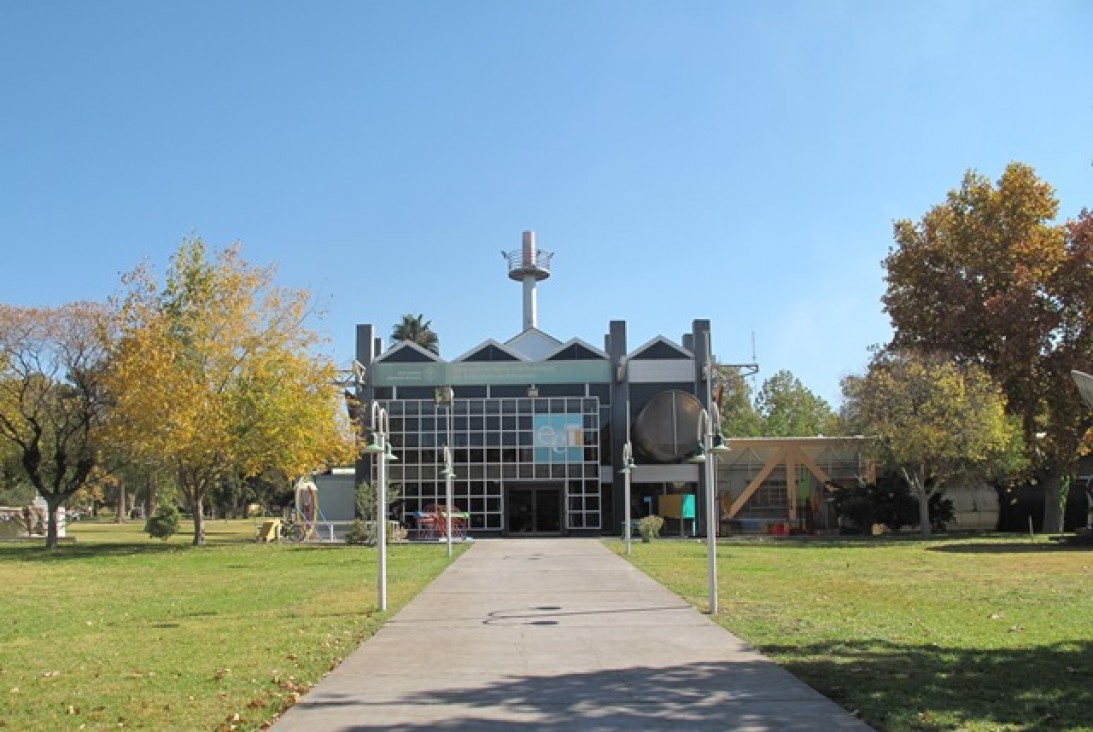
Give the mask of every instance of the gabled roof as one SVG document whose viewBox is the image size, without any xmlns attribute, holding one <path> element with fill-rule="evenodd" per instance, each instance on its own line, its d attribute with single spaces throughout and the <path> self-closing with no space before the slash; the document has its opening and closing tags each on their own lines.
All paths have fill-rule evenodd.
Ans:
<svg viewBox="0 0 1093 732">
<path fill-rule="evenodd" d="M 419 362 L 442 362 L 440 356 L 411 341 L 404 340 L 391 347 L 375 359 L 379 362 L 402 363 Z"/>
<path fill-rule="evenodd" d="M 678 359 L 691 359 L 695 357 L 693 353 L 661 336 L 657 336 L 633 351 L 628 356 L 628 360 L 655 360 Z"/>
<path fill-rule="evenodd" d="M 453 362 L 477 362 L 500 361 L 522 361 L 527 360 L 525 356 L 504 344 L 499 343 L 493 339 L 489 339 L 456 358 Z"/>
<path fill-rule="evenodd" d="M 575 360 L 608 360 L 608 354 L 592 346 L 580 339 L 574 338 L 564 344 L 544 360 L 556 361 Z"/>
<path fill-rule="evenodd" d="M 519 353 L 525 360 L 543 360 L 557 350 L 562 345 L 561 341 L 536 328 L 529 328 L 507 341 L 505 345 L 514 353 Z"/>
</svg>

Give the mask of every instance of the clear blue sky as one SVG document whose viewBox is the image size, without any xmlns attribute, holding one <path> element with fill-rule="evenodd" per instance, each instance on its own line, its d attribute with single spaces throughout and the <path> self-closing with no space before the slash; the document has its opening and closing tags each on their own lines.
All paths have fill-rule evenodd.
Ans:
<svg viewBox="0 0 1093 732">
<path fill-rule="evenodd" d="M 1056 187 L 1064 219 L 1093 204 L 1093 7 L 1088 0 L 717 2 L 662 0 L 298 2 L 5 1 L 0 6 L 0 285 L 5 303 L 34 306 L 105 297 L 118 288 L 120 274 L 146 259 L 162 272 L 169 254 L 191 233 L 218 247 L 238 240 L 253 263 L 277 263 L 281 285 L 311 288 L 327 312 L 317 324 L 341 364 L 352 358 L 355 323 L 374 322 L 385 336 L 404 312 L 424 313 L 440 336 L 443 356 L 453 358 L 488 338 L 506 340 L 521 329 L 521 286 L 508 280 L 500 250 L 519 248 L 522 230 L 536 230 L 540 247 L 555 252 L 554 276 L 539 287 L 540 328 L 563 340 L 577 336 L 599 347 L 609 319 L 628 319 L 632 348 L 659 334 L 677 340 L 695 317 L 713 320 L 715 352 L 723 363 L 749 361 L 754 337 L 762 378 L 785 368 L 834 404 L 841 376 L 863 370 L 870 346 L 891 335 L 879 300 L 893 219 L 919 217 L 974 168 L 995 180 L 1009 161 L 1023 161 Z"/>
</svg>

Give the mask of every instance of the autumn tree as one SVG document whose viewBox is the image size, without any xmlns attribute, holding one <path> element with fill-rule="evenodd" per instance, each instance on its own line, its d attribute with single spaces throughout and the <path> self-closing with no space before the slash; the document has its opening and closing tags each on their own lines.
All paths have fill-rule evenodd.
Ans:
<svg viewBox="0 0 1093 732">
<path fill-rule="evenodd" d="M 402 316 L 401 321 L 393 327 L 391 337 L 394 342 L 410 341 L 433 353 L 439 354 L 439 337 L 432 329 L 432 321 L 426 321 L 423 314 L 407 314 Z"/>
<path fill-rule="evenodd" d="M 875 439 L 870 442 L 877 461 L 901 475 L 918 501 L 922 535 L 930 534 L 929 499 L 940 493 L 957 477 L 987 477 L 1016 468 L 1021 445 L 1017 426 L 1006 416 L 1004 395 L 982 368 L 909 351 L 899 352 L 884 351 L 875 356 L 866 375 L 843 379 L 843 418 L 852 429 Z"/>
<path fill-rule="evenodd" d="M 352 458 L 352 436 L 343 416 L 342 394 L 334 387 L 336 373 L 332 360 L 316 354 L 317 336 L 306 327 L 309 298 L 305 291 L 290 291 L 273 285 L 274 268 L 253 266 L 243 260 L 236 245 L 218 252 L 210 259 L 201 240 L 185 240 L 172 258 L 162 288 L 145 266 L 126 276 L 119 299 L 120 323 L 110 385 L 117 404 L 111 430 L 141 460 L 161 463 L 173 473 L 178 491 L 193 515 L 195 546 L 204 542 L 205 497 L 217 484 L 271 470 L 289 479 Z"/>
<path fill-rule="evenodd" d="M 960 364 L 980 364 L 1004 390 L 1010 412 L 1020 420 L 1032 475 L 1046 488 L 1045 531 L 1062 530 L 1064 489 L 1076 466 L 1083 439 L 1089 444 L 1093 416 L 1083 410 L 1069 372 L 1088 368 L 1093 361 L 1093 218 L 1088 211 L 1062 226 L 1054 223 L 1059 207 L 1052 188 L 1024 164 L 1009 164 L 996 185 L 978 173 L 968 171 L 959 189 L 951 191 L 944 202 L 931 208 L 919 221 L 901 220 L 894 224 L 894 244 L 885 260 L 887 288 L 883 301 L 894 327 L 893 347 L 950 353 Z"/>
<path fill-rule="evenodd" d="M 46 502 L 48 514 L 46 546 L 51 549 L 58 544 L 57 510 L 87 483 L 97 463 L 100 438 L 108 407 L 103 384 L 107 350 L 102 307 L 88 303 L 75 303 L 56 308 L 19 308 L 0 304 L 0 437 L 15 454 L 26 479 Z"/>
<path fill-rule="evenodd" d="M 788 370 L 781 370 L 765 380 L 756 399 L 756 409 L 760 417 L 762 435 L 776 437 L 801 437 L 836 434 L 838 430 L 838 418 L 828 403 L 805 387 L 801 381 Z"/>
</svg>

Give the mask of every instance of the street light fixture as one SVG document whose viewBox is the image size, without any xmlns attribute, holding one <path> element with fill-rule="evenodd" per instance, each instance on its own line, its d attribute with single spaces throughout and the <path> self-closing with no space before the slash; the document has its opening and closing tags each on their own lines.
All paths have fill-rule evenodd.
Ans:
<svg viewBox="0 0 1093 732">
<path fill-rule="evenodd" d="M 445 479 L 445 509 L 447 556 L 450 560 L 453 554 L 452 539 L 453 481 L 455 477 L 451 450 L 452 440 L 452 414 L 454 407 L 454 390 L 449 384 L 436 389 L 436 404 L 445 407 L 447 417 L 446 424 L 446 436 L 443 448 L 443 458 L 444 466 L 440 473 Z"/>
<path fill-rule="evenodd" d="M 623 446 L 622 458 L 623 468 L 619 471 L 624 477 L 624 539 L 626 556 L 631 554 L 632 527 L 631 526 L 631 474 L 636 466 L 633 459 L 631 442 L 627 441 Z"/>
<path fill-rule="evenodd" d="M 452 456 L 451 451 L 448 445 L 444 445 L 443 450 L 443 455 L 444 467 L 440 474 L 445 478 L 446 504 L 445 510 L 447 554 L 448 558 L 452 557 L 453 550 L 452 545 L 452 526 L 453 482 L 455 475 L 452 462 Z"/>
<path fill-rule="evenodd" d="M 380 612 L 387 610 L 386 536 L 387 522 L 387 462 L 399 460 L 394 454 L 389 441 L 390 425 L 387 411 L 380 406 L 379 402 L 373 401 L 371 411 L 372 436 L 361 452 L 376 456 L 378 468 L 377 473 L 377 503 L 376 530 L 378 554 L 378 594 L 377 605 Z"/>
<path fill-rule="evenodd" d="M 716 456 L 731 451 L 720 432 L 720 415 L 716 402 L 711 402 L 708 409 L 701 410 L 699 422 L 699 443 L 695 452 L 688 462 L 705 465 L 706 475 L 706 523 L 709 607 L 709 614 L 716 615 L 718 611 L 716 550 L 716 543 L 718 516 L 716 501 Z"/>
</svg>

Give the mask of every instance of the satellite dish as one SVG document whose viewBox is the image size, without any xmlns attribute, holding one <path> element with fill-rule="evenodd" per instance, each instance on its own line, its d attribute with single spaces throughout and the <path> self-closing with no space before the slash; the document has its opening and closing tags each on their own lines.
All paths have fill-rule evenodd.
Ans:
<svg viewBox="0 0 1093 732">
<path fill-rule="evenodd" d="M 1093 409 L 1093 375 L 1081 371 L 1073 370 L 1071 375 L 1077 386 L 1080 394 L 1087 406 Z"/>
</svg>

